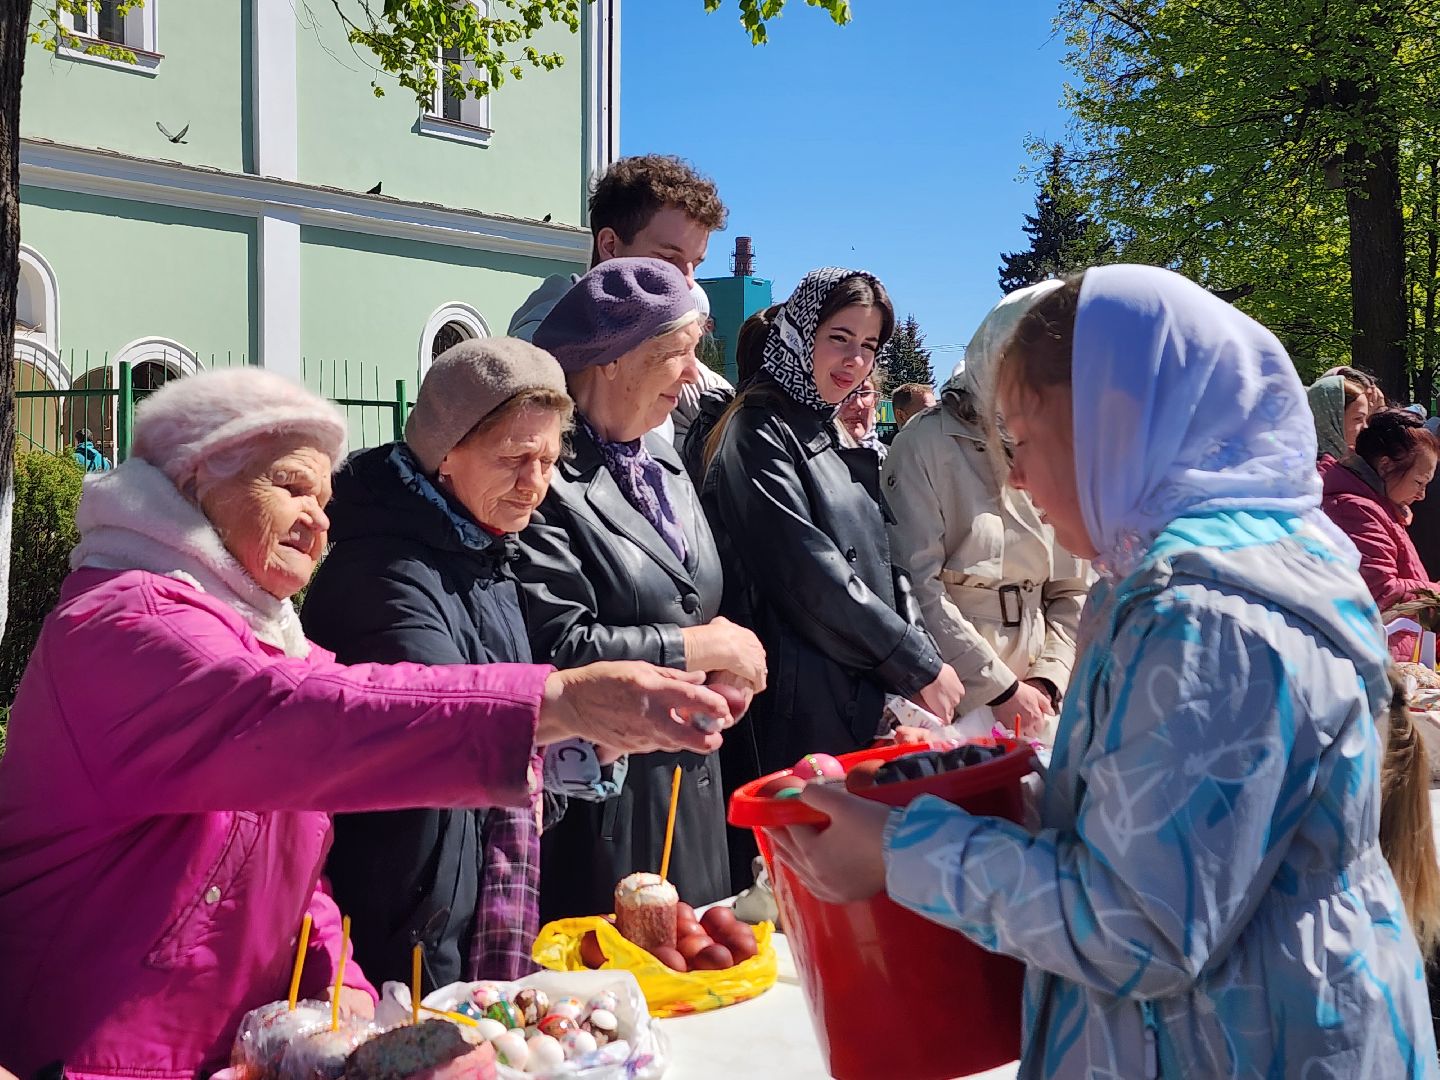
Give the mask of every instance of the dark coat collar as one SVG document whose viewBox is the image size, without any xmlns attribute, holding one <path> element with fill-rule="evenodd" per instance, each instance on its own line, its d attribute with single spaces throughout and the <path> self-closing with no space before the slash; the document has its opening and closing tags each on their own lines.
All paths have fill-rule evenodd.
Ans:
<svg viewBox="0 0 1440 1080">
<path fill-rule="evenodd" d="M 630 504 L 604 464 L 603 457 L 583 425 L 577 425 L 571 439 L 571 454 L 558 466 L 561 476 L 582 490 L 590 509 L 612 530 L 625 536 L 647 553 L 673 577 L 683 583 L 691 583 L 697 564 L 698 548 L 694 501 L 687 490 L 689 480 L 679 456 L 668 441 L 653 432 L 645 436 L 645 447 L 665 472 L 672 504 L 686 539 L 687 556 L 685 565 L 681 563 L 653 525 Z"/>
<path fill-rule="evenodd" d="M 747 390 L 746 404 L 772 411 L 785 420 L 800 444 L 812 458 L 828 449 L 839 447 L 839 438 L 835 426 L 833 413 L 828 415 L 795 401 L 766 372 L 761 372 L 756 378 L 752 389 Z"/>
</svg>

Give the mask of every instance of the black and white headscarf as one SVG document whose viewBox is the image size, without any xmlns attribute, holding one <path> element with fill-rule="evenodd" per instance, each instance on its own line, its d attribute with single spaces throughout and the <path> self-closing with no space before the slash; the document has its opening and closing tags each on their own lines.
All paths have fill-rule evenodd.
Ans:
<svg viewBox="0 0 1440 1080">
<path fill-rule="evenodd" d="M 836 267 L 825 267 L 807 273 L 777 314 L 765 343 L 762 368 L 771 375 L 788 396 L 800 404 L 814 409 L 828 416 L 833 416 L 839 406 L 825 401 L 821 396 L 814 378 L 813 361 L 815 339 L 820 321 L 820 312 L 832 290 L 841 282 L 864 272 Z"/>
</svg>

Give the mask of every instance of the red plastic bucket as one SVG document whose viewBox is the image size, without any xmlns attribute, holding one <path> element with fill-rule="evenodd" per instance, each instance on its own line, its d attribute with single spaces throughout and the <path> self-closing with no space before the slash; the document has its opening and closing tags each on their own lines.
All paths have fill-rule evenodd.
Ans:
<svg viewBox="0 0 1440 1080">
<path fill-rule="evenodd" d="M 985 950 L 956 931 L 938 925 L 894 903 L 883 894 L 871 900 L 838 905 L 815 899 L 787 867 L 774 864 L 768 830 L 794 824 L 823 825 L 829 820 L 798 801 L 756 797 L 759 787 L 788 770 L 745 784 L 732 795 L 729 812 L 731 825 L 753 828 L 771 876 L 789 945 L 801 976 L 813 1025 L 832 1076 L 840 1080 L 947 1080 L 997 1067 L 1019 1057 L 1023 964 Z M 971 812 L 1022 821 L 1021 779 L 1034 768 L 1034 751 L 1029 746 L 1006 741 L 1008 753 L 992 761 L 932 777 L 863 789 L 864 796 L 892 806 L 904 806 L 923 793 L 938 796 Z M 893 758 L 926 747 L 902 746 L 867 750 L 839 757 L 847 770 L 860 761 Z"/>
</svg>

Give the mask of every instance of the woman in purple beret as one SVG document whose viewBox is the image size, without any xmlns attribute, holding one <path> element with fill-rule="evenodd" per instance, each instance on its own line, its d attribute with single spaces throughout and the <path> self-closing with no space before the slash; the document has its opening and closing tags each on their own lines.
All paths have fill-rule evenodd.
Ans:
<svg viewBox="0 0 1440 1080">
<path fill-rule="evenodd" d="M 679 270 L 657 259 L 608 260 L 582 277 L 537 329 L 533 342 L 559 360 L 576 407 L 573 453 L 556 468 L 549 493 L 522 535 L 516 571 L 522 585 L 534 656 L 564 669 L 598 660 L 645 660 L 661 666 L 708 673 L 713 681 L 735 689 L 734 714 L 766 685 L 765 650 L 751 631 L 718 617 L 723 583 L 719 558 L 698 497 L 672 444 L 650 433 L 672 412 L 681 388 L 699 378 L 695 350 L 701 332 L 695 303 Z M 544 919 L 609 912 L 616 882 L 634 871 L 659 871 L 674 768 L 683 770 L 669 877 L 684 900 L 698 906 L 729 895 L 722 783 L 717 756 L 684 752 L 644 754 L 603 767 L 587 744 L 574 743 L 548 750 L 547 774 L 561 777 L 572 800 L 564 821 L 546 833 L 542 847 L 541 910 Z"/>
</svg>

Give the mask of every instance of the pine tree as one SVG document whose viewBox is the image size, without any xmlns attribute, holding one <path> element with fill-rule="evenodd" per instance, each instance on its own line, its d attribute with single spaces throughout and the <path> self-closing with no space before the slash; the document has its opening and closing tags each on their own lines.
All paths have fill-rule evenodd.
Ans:
<svg viewBox="0 0 1440 1080">
<path fill-rule="evenodd" d="M 1063 147 L 1055 145 L 1037 193 L 1035 214 L 1026 214 L 1024 231 L 1032 243 L 1028 251 L 1004 254 L 999 272 L 999 286 L 1007 294 L 1016 289 L 1114 260 L 1115 244 L 1105 227 L 1087 217 L 1085 203 L 1066 174 L 1062 163 Z"/>
<path fill-rule="evenodd" d="M 933 387 L 934 383 L 931 352 L 924 347 L 924 336 L 913 314 L 908 316 L 898 326 L 879 357 L 878 365 L 884 373 L 886 387 L 891 389 L 907 383 L 916 383 Z"/>
</svg>

